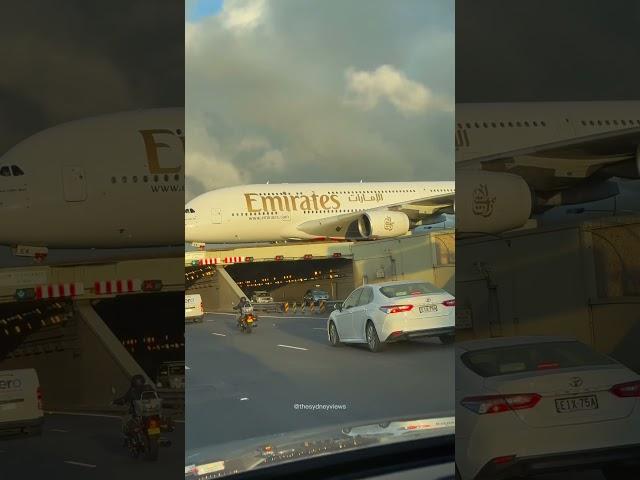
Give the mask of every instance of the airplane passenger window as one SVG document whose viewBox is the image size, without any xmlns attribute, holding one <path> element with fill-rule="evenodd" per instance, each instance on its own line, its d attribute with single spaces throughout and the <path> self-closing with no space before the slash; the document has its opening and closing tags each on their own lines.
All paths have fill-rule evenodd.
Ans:
<svg viewBox="0 0 640 480">
<path fill-rule="evenodd" d="M 10 171 L 9 166 L 3 166 L 1 167 L 0 168 L 0 176 L 11 176 L 11 172 Z"/>
<path fill-rule="evenodd" d="M 111 177 L 111 183 L 116 183 L 116 179 L 115 177 Z"/>
<path fill-rule="evenodd" d="M 154 182 L 158 182 L 159 178 L 158 175 L 154 175 Z"/>
<path fill-rule="evenodd" d="M 21 168 L 15 165 L 12 165 L 11 168 L 13 176 L 19 176 L 24 175 L 24 173 Z"/>
<path fill-rule="evenodd" d="M 180 176 L 178 175 L 180 174 L 175 174 L 174 176 L 174 180 L 177 181 L 179 181 Z"/>
<path fill-rule="evenodd" d="M 121 180 L 122 180 L 122 183 L 126 183 L 127 181 L 127 177 L 125 176 L 123 176 Z"/>
<path fill-rule="evenodd" d="M 138 178 L 137 176 L 133 176 L 133 178 L 132 178 L 134 183 L 137 183 L 138 179 Z"/>
<path fill-rule="evenodd" d="M 144 183 L 147 183 L 148 181 L 148 177 L 145 175 L 143 178 Z"/>
<path fill-rule="evenodd" d="M 164 181 L 167 182 L 169 181 L 169 177 L 166 173 L 164 176 Z"/>
</svg>

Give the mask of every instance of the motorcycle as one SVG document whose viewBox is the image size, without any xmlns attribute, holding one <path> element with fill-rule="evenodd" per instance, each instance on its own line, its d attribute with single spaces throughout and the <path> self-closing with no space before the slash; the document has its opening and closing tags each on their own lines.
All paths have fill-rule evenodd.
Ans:
<svg viewBox="0 0 640 480">
<path fill-rule="evenodd" d="M 245 306 L 241 308 L 241 312 L 240 317 L 238 321 L 238 325 L 241 332 L 249 334 L 252 332 L 253 328 L 257 327 L 257 317 L 255 314 L 252 306 Z"/>
<path fill-rule="evenodd" d="M 167 440 L 161 438 L 161 431 L 172 431 L 173 427 L 170 421 L 169 421 L 161 415 L 161 409 L 162 401 L 158 396 L 155 390 L 142 391 L 140 398 L 133 401 L 133 412 L 123 426 L 125 437 L 125 446 L 133 458 L 137 458 L 142 455 L 146 460 L 155 461 L 158 459 L 159 451 L 159 447 L 168 447 L 171 443 Z"/>
</svg>

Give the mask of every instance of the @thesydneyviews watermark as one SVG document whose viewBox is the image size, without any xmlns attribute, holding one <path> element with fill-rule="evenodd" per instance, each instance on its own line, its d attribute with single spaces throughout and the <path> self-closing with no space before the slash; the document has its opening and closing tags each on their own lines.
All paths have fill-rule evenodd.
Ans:
<svg viewBox="0 0 640 480">
<path fill-rule="evenodd" d="M 293 406 L 295 410 L 312 411 L 319 411 L 323 410 L 328 411 L 334 411 L 347 410 L 347 404 L 339 404 L 331 403 L 325 404 L 319 403 L 311 404 L 295 403 Z"/>
</svg>

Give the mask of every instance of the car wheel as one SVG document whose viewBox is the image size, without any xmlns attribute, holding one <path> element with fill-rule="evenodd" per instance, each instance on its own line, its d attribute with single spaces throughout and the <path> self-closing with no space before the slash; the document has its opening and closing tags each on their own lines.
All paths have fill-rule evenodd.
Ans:
<svg viewBox="0 0 640 480">
<path fill-rule="evenodd" d="M 337 347 L 342 345 L 340 341 L 339 335 L 336 327 L 333 321 L 331 321 L 329 327 L 329 339 L 332 346 Z"/>
<path fill-rule="evenodd" d="M 368 321 L 366 328 L 366 337 L 367 345 L 370 351 L 376 353 L 382 351 L 384 345 L 380 341 L 376 330 L 374 325 L 372 321 Z"/>
<path fill-rule="evenodd" d="M 455 335 L 440 335 L 439 338 L 442 344 L 448 345 L 449 344 L 453 343 L 455 340 Z"/>
</svg>

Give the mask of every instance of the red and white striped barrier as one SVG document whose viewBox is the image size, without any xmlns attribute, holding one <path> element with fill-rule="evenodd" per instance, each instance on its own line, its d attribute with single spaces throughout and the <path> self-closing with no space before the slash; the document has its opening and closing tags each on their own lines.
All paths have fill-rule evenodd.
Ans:
<svg viewBox="0 0 640 480">
<path fill-rule="evenodd" d="M 136 292 L 141 290 L 142 281 L 139 279 L 126 279 L 124 280 L 116 280 L 98 281 L 94 282 L 94 294 L 106 294 L 127 293 Z"/>
<path fill-rule="evenodd" d="M 228 264 L 249 262 L 252 257 L 233 256 L 229 257 L 220 258 L 220 257 L 200 259 L 199 261 L 199 265 L 209 265 Z"/>
<path fill-rule="evenodd" d="M 84 294 L 84 287 L 82 282 L 74 282 L 72 283 L 53 284 L 43 285 L 38 285 L 35 289 L 36 299 L 44 299 L 66 297 L 73 297 Z"/>
</svg>

